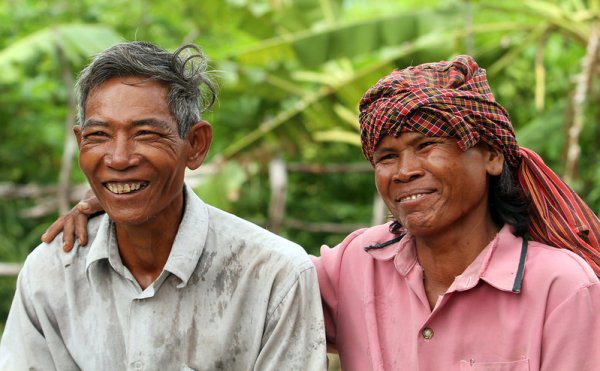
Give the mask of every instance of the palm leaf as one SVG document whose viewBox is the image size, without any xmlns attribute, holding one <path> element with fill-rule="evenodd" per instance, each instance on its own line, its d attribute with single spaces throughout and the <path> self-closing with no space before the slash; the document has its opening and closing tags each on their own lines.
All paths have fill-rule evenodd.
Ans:
<svg viewBox="0 0 600 371">
<path fill-rule="evenodd" d="M 437 58 L 447 57 L 450 41 L 455 37 L 455 33 L 449 33 L 443 34 L 429 34 L 417 39 L 412 43 L 406 43 L 397 48 L 387 50 L 385 54 L 376 62 L 368 65 L 347 76 L 344 80 L 339 80 L 335 86 L 322 86 L 317 92 L 308 92 L 302 97 L 290 108 L 281 111 L 273 117 L 263 122 L 254 130 L 225 148 L 222 153 L 224 158 L 228 159 L 254 145 L 263 138 L 315 104 L 323 101 L 327 98 L 348 87 L 353 85 L 368 75 L 375 74 L 379 76 L 388 73 L 391 69 L 394 61 L 423 50 L 435 51 Z"/>
<path fill-rule="evenodd" d="M 394 47 L 418 38 L 421 28 L 433 32 L 437 31 L 436 24 L 432 19 L 444 16 L 444 26 L 450 26 L 457 21 L 458 11 L 445 9 L 436 11 L 422 11 L 404 12 L 360 22 L 334 24 L 324 29 L 316 30 L 305 30 L 291 34 L 285 34 L 263 41 L 242 49 L 232 50 L 218 57 L 222 59 L 234 59 L 245 65 L 260 65 L 293 59 L 299 60 L 304 66 L 311 67 L 317 66 L 327 61 L 342 58 L 349 58 L 379 50 L 385 47 Z"/>
<path fill-rule="evenodd" d="M 4 72 L 0 76 L 0 80 L 6 82 L 13 82 L 18 80 L 19 73 L 21 66 L 29 63 L 42 55 L 54 55 L 58 47 L 62 48 L 64 54 L 71 63 L 80 63 L 83 58 L 87 58 L 93 54 L 98 52 L 111 45 L 122 40 L 120 36 L 112 29 L 101 25 L 77 24 L 64 24 L 45 28 L 17 41 L 0 51 L 0 69 Z"/>
</svg>

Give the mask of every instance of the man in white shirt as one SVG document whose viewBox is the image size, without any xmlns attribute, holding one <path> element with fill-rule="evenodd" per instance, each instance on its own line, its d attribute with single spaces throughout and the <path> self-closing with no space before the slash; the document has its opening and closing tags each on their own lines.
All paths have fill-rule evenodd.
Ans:
<svg viewBox="0 0 600 371">
<path fill-rule="evenodd" d="M 92 219 L 88 227 L 90 246 L 65 252 L 59 247 L 62 235 L 51 241 L 51 247 L 41 245 L 30 254 L 18 279 L 17 289 L 0 346 L 0 369 L 167 370 L 312 370 L 326 368 L 326 353 L 321 306 L 315 268 L 301 247 L 248 222 L 203 203 L 184 183 L 184 170 L 199 168 L 212 142 L 212 128 L 199 114 L 215 101 L 215 89 L 206 76 L 204 57 L 197 46 L 185 45 L 172 54 L 146 42 L 129 42 L 116 45 L 99 54 L 81 74 L 78 82 L 79 104 L 79 125 L 74 128 L 80 150 L 80 165 L 106 214 Z"/>
</svg>

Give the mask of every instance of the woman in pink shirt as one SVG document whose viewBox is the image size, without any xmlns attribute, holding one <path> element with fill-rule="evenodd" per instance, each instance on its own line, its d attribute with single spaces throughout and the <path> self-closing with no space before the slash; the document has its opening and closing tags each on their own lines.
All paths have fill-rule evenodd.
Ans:
<svg viewBox="0 0 600 371">
<path fill-rule="evenodd" d="M 391 223 L 355 231 L 335 248 L 322 247 L 320 257 L 313 259 L 318 271 L 330 349 L 339 353 L 343 370 L 431 370 L 483 370 L 506 371 L 537 370 L 575 371 L 600 370 L 600 294 L 599 221 L 578 196 L 531 151 L 518 146 L 507 111 L 495 101 L 484 72 L 470 56 L 459 56 L 451 61 L 426 64 L 392 72 L 367 91 L 360 103 L 360 118 L 363 153 L 374 167 L 376 187 L 393 216 Z M 68 249 L 75 230 L 85 239 L 85 214 L 74 212 L 65 230 Z M 52 227 L 44 239 L 53 238 L 61 224 Z M 97 209 L 92 201 L 86 213 Z"/>
<path fill-rule="evenodd" d="M 354 232 L 335 248 L 322 247 L 320 258 L 315 258 L 326 321 L 329 347 L 339 352 L 343 370 L 574 370 L 600 370 L 600 283 L 595 274 L 600 274 L 599 244 L 600 224 L 596 215 L 530 150 L 518 147 L 508 113 L 495 101 L 483 71 L 470 56 L 460 56 L 451 61 L 427 64 L 392 72 L 367 91 L 360 102 L 360 122 L 363 153 L 374 167 L 376 187 L 393 216 L 393 222 Z"/>
</svg>

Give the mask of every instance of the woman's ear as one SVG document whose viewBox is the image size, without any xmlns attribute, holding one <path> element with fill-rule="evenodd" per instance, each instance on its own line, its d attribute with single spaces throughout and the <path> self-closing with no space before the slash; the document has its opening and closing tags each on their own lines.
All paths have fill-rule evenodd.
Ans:
<svg viewBox="0 0 600 371">
<path fill-rule="evenodd" d="M 212 126 L 207 122 L 202 120 L 193 124 L 188 131 L 187 137 L 190 147 L 190 151 L 188 156 L 187 167 L 192 170 L 197 169 L 203 163 L 212 142 Z"/>
<path fill-rule="evenodd" d="M 486 145 L 487 151 L 487 162 L 486 169 L 488 174 L 492 176 L 499 176 L 502 172 L 504 164 L 504 157 L 502 152 L 496 148 L 492 147 L 493 146 Z"/>
</svg>

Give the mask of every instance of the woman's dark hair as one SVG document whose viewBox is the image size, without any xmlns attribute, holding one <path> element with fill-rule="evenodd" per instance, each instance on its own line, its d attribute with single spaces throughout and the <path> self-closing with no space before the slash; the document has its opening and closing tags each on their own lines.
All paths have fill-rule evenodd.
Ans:
<svg viewBox="0 0 600 371">
<path fill-rule="evenodd" d="M 489 197 L 489 201 L 492 217 L 495 223 L 500 226 L 507 224 L 514 225 L 516 236 L 523 236 L 527 233 L 529 225 L 529 219 L 530 201 L 524 194 L 520 187 L 515 181 L 514 175 L 505 161 L 501 174 L 491 178 Z"/>
</svg>

